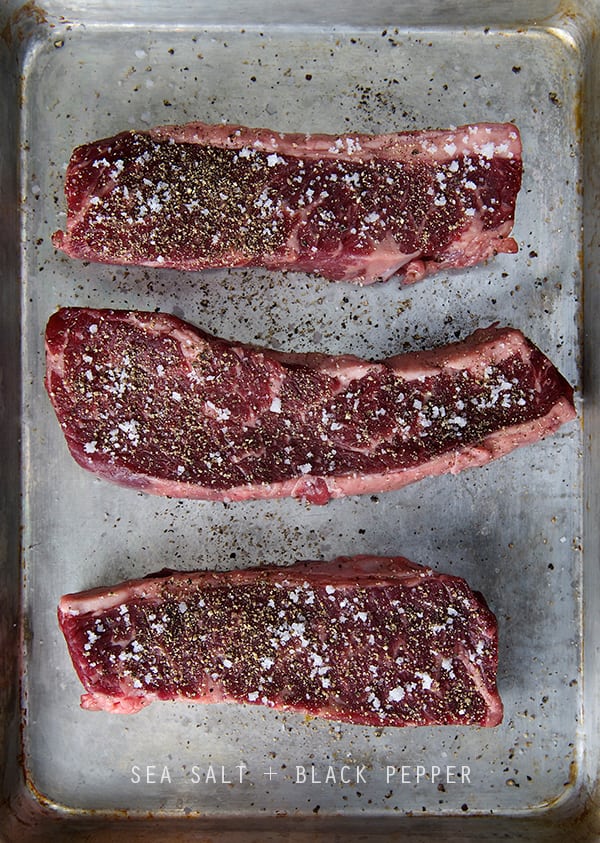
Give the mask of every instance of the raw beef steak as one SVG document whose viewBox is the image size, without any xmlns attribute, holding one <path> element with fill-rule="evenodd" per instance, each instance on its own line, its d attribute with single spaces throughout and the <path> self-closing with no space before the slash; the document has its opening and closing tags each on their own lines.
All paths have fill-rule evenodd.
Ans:
<svg viewBox="0 0 600 843">
<path fill-rule="evenodd" d="M 248 702 L 359 724 L 395 726 L 445 724 L 495 726 L 502 720 L 502 704 L 496 688 L 497 652 L 497 621 L 480 594 L 472 592 L 462 578 L 437 573 L 403 559 L 362 556 L 323 563 L 299 563 L 287 568 L 259 568 L 222 573 L 207 572 L 179 573 L 163 571 L 152 577 L 62 597 L 58 613 L 73 663 L 86 692 L 81 699 L 82 708 L 132 714 L 157 699 L 190 702 Z"/>
<path fill-rule="evenodd" d="M 100 262 L 200 270 L 212 267 L 262 266 L 272 270 L 293 270 L 316 273 L 330 279 L 370 283 L 399 273 L 407 284 L 433 271 L 473 265 L 497 253 L 518 250 L 511 233 L 522 171 L 519 131 L 511 124 L 479 124 L 446 130 L 377 135 L 284 134 L 229 125 L 191 124 L 183 126 L 166 126 L 147 131 L 130 131 L 76 148 L 66 174 L 67 232 L 57 231 L 52 242 L 72 257 Z"/>
<path fill-rule="evenodd" d="M 159 313 L 69 308 L 56 312 L 47 324 L 47 389 L 72 454 L 80 465 L 107 479 L 151 493 L 175 497 L 223 500 L 293 496 L 323 504 L 333 497 L 390 490 L 423 478 L 482 464 L 551 433 L 575 415 L 570 387 L 547 358 L 517 330 L 493 327 L 478 331 L 465 341 L 435 350 L 396 356 L 379 363 L 353 357 L 282 353 L 229 342 L 210 336 L 174 317 Z"/>
</svg>

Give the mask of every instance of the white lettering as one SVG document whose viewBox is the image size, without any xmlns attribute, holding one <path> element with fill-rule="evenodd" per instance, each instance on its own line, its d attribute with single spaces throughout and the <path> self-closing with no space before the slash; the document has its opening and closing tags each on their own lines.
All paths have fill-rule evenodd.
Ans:
<svg viewBox="0 0 600 843">
<path fill-rule="evenodd" d="M 206 771 L 205 781 L 206 783 L 210 782 L 216 784 L 217 782 L 217 777 L 214 766 L 210 764 Z M 230 779 L 226 778 L 225 767 L 221 764 L 220 771 L 220 783 L 225 784 L 231 784 L 232 782 Z M 242 767 L 245 765 L 241 765 Z M 241 777 L 241 771 L 240 774 Z"/>
<path fill-rule="evenodd" d="M 163 765 L 159 774 L 158 765 L 148 765 L 144 768 L 137 765 L 131 766 L 131 783 L 138 784 L 142 781 L 147 784 L 153 784 L 167 782 L 171 783 L 171 774 L 168 766 Z"/>
<path fill-rule="evenodd" d="M 387 765 L 385 769 L 385 780 L 387 784 L 399 774 L 400 782 L 404 784 L 418 784 L 429 779 L 432 785 L 442 781 L 448 784 L 455 784 L 461 782 L 471 784 L 471 768 L 466 765 L 459 766 L 455 765 L 434 765 L 427 767 L 418 763 L 417 765 L 403 765 L 399 767 Z M 357 781 L 365 782 L 362 773 L 365 766 L 357 768 Z"/>
<path fill-rule="evenodd" d="M 192 766 L 191 773 L 192 783 L 196 784 L 200 783 L 201 779 L 200 773 L 200 769 L 197 765 L 193 765 L 195 766 Z"/>
<path fill-rule="evenodd" d="M 464 765 L 439 765 L 407 764 L 396 766 L 388 763 L 385 767 L 385 780 L 388 785 L 393 779 L 404 785 L 418 785 L 425 781 L 435 785 L 441 782 L 452 784 L 461 782 L 471 784 L 471 767 Z M 296 766 L 295 784 L 329 785 L 338 784 L 344 785 L 367 784 L 367 764 L 351 765 L 345 764 L 340 766 L 330 765 L 300 765 Z M 206 781 L 216 781 L 217 774 L 211 765 L 206 775 Z M 239 782 L 243 781 L 245 765 L 241 764 L 236 767 L 239 773 Z M 225 776 L 225 768 L 221 768 L 221 783 L 231 783 Z M 137 769 L 132 767 L 132 776 Z"/>
</svg>

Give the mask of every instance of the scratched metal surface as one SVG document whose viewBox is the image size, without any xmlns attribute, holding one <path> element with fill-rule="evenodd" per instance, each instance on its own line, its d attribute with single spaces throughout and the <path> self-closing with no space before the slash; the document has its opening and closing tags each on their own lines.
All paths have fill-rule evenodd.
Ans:
<svg viewBox="0 0 600 843">
<path fill-rule="evenodd" d="M 22 756 L 6 769 L 25 772 L 33 829 L 58 816 L 91 834 L 109 817 L 114 839 L 120 839 L 119 817 L 148 817 L 166 839 L 176 839 L 178 818 L 187 817 L 187 831 L 200 833 L 204 822 L 271 821 L 293 816 L 318 825 L 332 835 L 349 818 L 356 833 L 373 834 L 468 835 L 476 816 L 488 817 L 475 839 L 507 832 L 551 840 L 555 811 L 569 824 L 588 801 L 597 781 L 596 697 L 590 673 L 596 664 L 593 616 L 597 530 L 588 526 L 597 507 L 590 475 L 594 456 L 587 429 L 573 422 L 550 439 L 458 477 L 435 478 L 394 493 L 335 501 L 321 508 L 286 500 L 225 505 L 153 498 L 101 482 L 72 462 L 43 388 L 43 333 L 47 317 L 60 305 L 164 309 L 222 336 L 288 350 L 342 352 L 377 357 L 452 341 L 494 321 L 519 327 L 552 358 L 576 389 L 582 410 L 582 370 L 594 377 L 594 325 L 583 321 L 583 298 L 595 300 L 593 208 L 581 189 L 591 163 L 581 132 L 592 127 L 595 60 L 588 36 L 597 20 L 598 4 L 576 4 L 567 11 L 541 1 L 530 8 L 538 24 L 520 20 L 517 3 L 450 4 L 443 20 L 433 4 L 334 4 L 327 11 L 255 2 L 181 12 L 175 22 L 160 2 L 119 7 L 91 4 L 14 7 L 2 48 L 8 76 L 19 63 L 20 95 L 6 112 L 19 134 L 18 155 L 12 155 L 19 180 L 19 264 L 4 250 L 15 275 L 12 295 L 6 295 L 5 319 L 20 319 L 20 351 L 6 349 L 15 367 L 21 366 L 21 551 L 23 636 L 20 709 Z M 396 281 L 365 288 L 258 270 L 190 273 L 85 265 L 55 253 L 49 236 L 64 223 L 63 176 L 72 147 L 128 128 L 194 120 L 237 122 L 285 131 L 382 131 L 511 119 L 521 128 L 525 170 L 515 229 L 520 252 L 463 272 L 445 273 L 403 290 Z M 498 617 L 500 632 L 499 688 L 506 708 L 504 724 L 493 730 L 442 728 L 394 730 L 334 724 L 252 707 L 155 704 L 130 719 L 79 709 L 79 686 L 56 623 L 56 605 L 62 593 L 110 583 L 162 568 L 228 568 L 363 552 L 400 555 L 463 577 L 484 594 Z M 446 781 L 447 767 L 469 767 L 468 781 Z M 585 415 L 593 436 L 594 390 L 590 386 Z M 298 780 L 297 767 L 313 766 L 315 782 Z"/>
</svg>

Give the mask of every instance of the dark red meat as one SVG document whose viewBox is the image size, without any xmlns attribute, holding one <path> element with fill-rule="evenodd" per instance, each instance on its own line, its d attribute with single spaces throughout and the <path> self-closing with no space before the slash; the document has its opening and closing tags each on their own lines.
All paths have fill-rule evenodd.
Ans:
<svg viewBox="0 0 600 843">
<path fill-rule="evenodd" d="M 47 389 L 72 454 L 80 465 L 107 479 L 151 493 L 175 497 L 226 500 L 294 496 L 324 504 L 332 497 L 394 489 L 428 476 L 480 465 L 547 434 L 575 416 L 571 388 L 547 358 L 518 331 L 493 327 L 478 331 L 465 341 L 432 351 L 401 355 L 376 363 L 348 356 L 286 354 L 233 343 L 206 334 L 175 317 L 159 313 L 66 308 L 51 316 L 47 328 Z"/>
<path fill-rule="evenodd" d="M 480 594 L 472 592 L 462 578 L 437 573 L 403 559 L 362 556 L 323 563 L 299 563 L 287 568 L 259 568 L 229 572 L 160 573 L 152 577 L 61 598 L 58 615 L 74 666 L 87 692 L 82 696 L 82 708 L 132 713 L 156 700 L 211 703 L 246 702 L 361 724 L 394 726 L 444 724 L 495 726 L 502 721 L 502 704 L 496 688 L 497 652 L 497 622 Z"/>
<path fill-rule="evenodd" d="M 72 257 L 94 261 L 199 270 L 211 267 L 262 266 L 274 270 L 290 269 L 320 274 L 330 279 L 368 283 L 399 273 L 405 282 L 415 281 L 435 270 L 473 265 L 499 252 L 516 252 L 517 244 L 510 236 L 522 171 L 519 131 L 512 124 L 479 124 L 447 130 L 378 135 L 317 135 L 283 134 L 241 127 L 195 123 L 184 126 L 167 126 L 148 131 L 131 131 L 75 149 L 66 175 L 67 231 L 54 234 L 54 244 Z"/>
</svg>

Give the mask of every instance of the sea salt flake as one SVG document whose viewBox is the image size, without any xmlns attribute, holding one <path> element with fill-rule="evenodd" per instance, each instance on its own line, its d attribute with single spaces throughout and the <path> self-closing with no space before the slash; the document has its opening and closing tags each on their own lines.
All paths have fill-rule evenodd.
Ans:
<svg viewBox="0 0 600 843">
<path fill-rule="evenodd" d="M 372 692 L 368 695 L 368 701 L 373 709 L 377 711 L 381 708 L 381 703 L 378 697 Z"/>
<path fill-rule="evenodd" d="M 491 141 L 483 145 L 482 145 L 480 150 L 482 155 L 486 158 L 489 159 L 493 158 L 495 151 L 495 144 Z"/>
<path fill-rule="evenodd" d="M 422 681 L 422 686 L 423 690 L 430 690 L 433 684 L 433 680 L 431 676 L 425 672 L 415 671 L 415 675 L 419 677 Z"/>
</svg>

